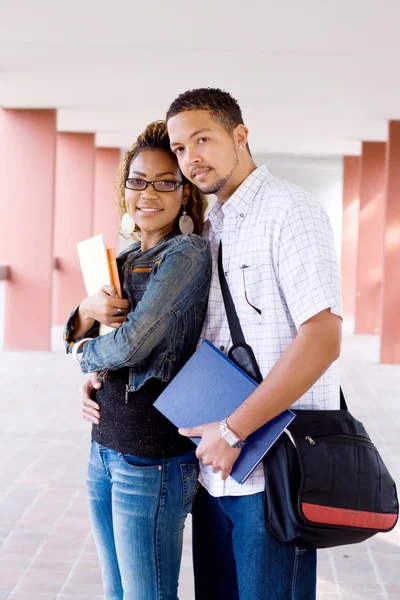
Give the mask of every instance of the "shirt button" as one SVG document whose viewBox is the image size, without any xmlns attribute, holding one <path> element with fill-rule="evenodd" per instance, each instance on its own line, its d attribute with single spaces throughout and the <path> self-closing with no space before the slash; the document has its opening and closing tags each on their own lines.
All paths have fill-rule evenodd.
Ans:
<svg viewBox="0 0 400 600">
<path fill-rule="evenodd" d="M 242 213 L 240 213 L 240 217 L 243 218 L 244 218 L 245 215 Z"/>
<path fill-rule="evenodd" d="M 225 271 L 224 272 L 225 277 L 229 274 L 227 273 L 229 272 Z"/>
<path fill-rule="evenodd" d="M 220 345 L 220 350 L 223 351 L 224 351 L 225 347 L 222 345 L 221 347 Z"/>
</svg>

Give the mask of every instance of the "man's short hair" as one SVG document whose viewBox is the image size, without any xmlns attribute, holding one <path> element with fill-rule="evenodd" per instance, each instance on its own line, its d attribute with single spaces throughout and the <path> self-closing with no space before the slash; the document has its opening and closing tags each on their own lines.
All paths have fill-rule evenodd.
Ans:
<svg viewBox="0 0 400 600">
<path fill-rule="evenodd" d="M 217 88 L 199 88 L 184 92 L 177 97 L 172 103 L 167 111 L 166 120 L 185 111 L 202 110 L 207 110 L 230 134 L 238 124 L 244 124 L 241 109 L 237 101 L 227 92 Z"/>
</svg>

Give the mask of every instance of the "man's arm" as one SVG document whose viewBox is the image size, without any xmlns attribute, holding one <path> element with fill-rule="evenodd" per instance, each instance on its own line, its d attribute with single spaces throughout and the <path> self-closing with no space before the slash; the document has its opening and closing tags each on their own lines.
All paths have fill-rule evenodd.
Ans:
<svg viewBox="0 0 400 600">
<path fill-rule="evenodd" d="M 102 388 L 102 382 L 97 379 L 97 372 L 92 372 L 87 379 L 81 389 L 81 394 L 80 394 L 82 406 L 82 417 L 92 424 L 100 425 L 101 414 L 100 413 L 100 405 L 93 400 L 92 397 L 94 390 Z"/>
<path fill-rule="evenodd" d="M 326 309 L 305 322 L 299 329 L 298 335 L 277 362 L 267 377 L 252 394 L 231 416 L 228 420 L 229 427 L 242 439 L 246 439 L 254 431 L 289 407 L 299 398 L 307 392 L 340 355 L 342 319 Z"/>
<path fill-rule="evenodd" d="M 340 355 L 342 319 L 327 308 L 311 318 L 301 325 L 295 339 L 278 360 L 266 378 L 235 412 L 228 417 L 229 428 L 242 440 L 289 407 L 308 391 Z M 240 450 L 230 448 L 220 437 L 219 422 L 179 431 L 184 435 L 202 437 L 196 453 L 205 465 L 212 465 L 214 472 L 220 471 L 223 479 L 228 477 L 235 461 L 240 454 Z"/>
</svg>

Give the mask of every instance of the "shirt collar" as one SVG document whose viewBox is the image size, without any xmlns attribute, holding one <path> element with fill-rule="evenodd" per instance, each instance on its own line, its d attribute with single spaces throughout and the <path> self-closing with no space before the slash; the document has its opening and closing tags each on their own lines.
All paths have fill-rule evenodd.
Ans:
<svg viewBox="0 0 400 600">
<path fill-rule="evenodd" d="M 271 176 L 268 170 L 265 166 L 260 166 L 251 173 L 247 177 L 229 199 L 224 204 L 217 198 L 214 204 L 208 215 L 211 223 L 214 229 L 219 229 L 218 225 L 220 225 L 224 215 L 233 210 L 241 217 L 245 216 L 251 206 L 254 199 L 262 184 Z"/>
</svg>

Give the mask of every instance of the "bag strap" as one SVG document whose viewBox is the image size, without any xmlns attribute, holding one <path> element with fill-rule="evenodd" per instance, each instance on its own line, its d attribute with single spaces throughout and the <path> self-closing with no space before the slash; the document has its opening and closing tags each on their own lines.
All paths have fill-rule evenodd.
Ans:
<svg viewBox="0 0 400 600">
<path fill-rule="evenodd" d="M 240 344 L 246 344 L 245 339 L 230 291 L 223 269 L 222 254 L 222 243 L 220 241 L 218 255 L 218 268 L 220 285 L 223 298 L 233 345 Z"/>
<path fill-rule="evenodd" d="M 220 240 L 218 254 L 218 269 L 220 285 L 225 307 L 226 312 L 233 345 L 242 345 L 246 344 L 245 338 L 240 323 L 227 281 L 223 270 L 222 251 L 222 242 Z M 340 410 L 348 410 L 347 404 L 341 386 L 340 389 Z"/>
<path fill-rule="evenodd" d="M 341 387 L 340 388 L 340 410 L 348 410 L 347 404 Z"/>
</svg>

